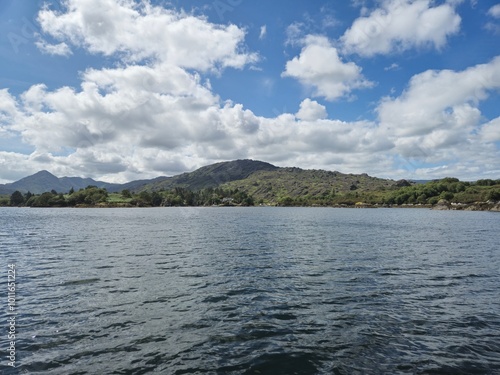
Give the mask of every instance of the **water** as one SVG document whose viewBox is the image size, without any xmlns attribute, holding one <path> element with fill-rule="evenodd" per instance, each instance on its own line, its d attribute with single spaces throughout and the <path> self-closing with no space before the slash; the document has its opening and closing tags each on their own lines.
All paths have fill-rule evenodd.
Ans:
<svg viewBox="0 0 500 375">
<path fill-rule="evenodd" d="M 5 209 L 0 209 L 0 260 L 5 282 L 1 282 L 2 314 L 0 371 L 5 374 L 423 374 L 500 374 L 500 215 L 495 213 L 396 209 L 259 208 L 73 209 Z M 17 264 L 17 315 L 16 370 L 7 367 L 6 278 L 8 263 Z"/>
</svg>

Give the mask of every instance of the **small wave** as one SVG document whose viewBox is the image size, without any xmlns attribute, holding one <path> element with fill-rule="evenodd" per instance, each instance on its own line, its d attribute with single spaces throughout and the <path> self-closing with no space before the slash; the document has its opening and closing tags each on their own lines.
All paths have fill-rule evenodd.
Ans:
<svg viewBox="0 0 500 375">
<path fill-rule="evenodd" d="M 61 282 L 61 286 L 67 286 L 82 285 L 95 283 L 101 280 L 100 278 L 90 278 L 88 279 L 72 280 L 62 283 Z"/>
</svg>

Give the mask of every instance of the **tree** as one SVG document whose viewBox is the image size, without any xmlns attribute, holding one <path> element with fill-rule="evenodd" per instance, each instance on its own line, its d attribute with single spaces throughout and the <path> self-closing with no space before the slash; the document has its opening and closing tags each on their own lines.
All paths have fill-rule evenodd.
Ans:
<svg viewBox="0 0 500 375">
<path fill-rule="evenodd" d="M 150 205 L 152 200 L 151 194 L 150 193 L 146 191 L 142 191 L 139 195 L 139 199 L 142 204 L 146 205 Z"/>
<path fill-rule="evenodd" d="M 421 204 L 425 204 L 427 202 L 427 198 L 426 194 L 422 194 L 417 197 L 417 203 Z"/>
<path fill-rule="evenodd" d="M 132 198 L 132 194 L 131 193 L 128 189 L 125 189 L 121 191 L 121 193 L 122 197 L 127 199 Z"/>
<path fill-rule="evenodd" d="M 72 186 L 71 189 L 69 191 L 69 195 L 72 195 L 74 193 L 74 189 Z"/>
<path fill-rule="evenodd" d="M 67 200 L 68 205 L 73 206 L 80 204 L 93 205 L 106 202 L 108 195 L 106 190 L 102 188 L 92 187 L 94 186 L 90 186 L 77 192 L 68 197 L 68 202 Z"/>
<path fill-rule="evenodd" d="M 439 199 L 444 199 L 448 201 L 451 201 L 453 199 L 454 195 L 452 192 L 449 192 L 445 191 L 441 193 L 439 197 L 441 198 Z"/>
<path fill-rule="evenodd" d="M 497 183 L 493 180 L 489 179 L 481 179 L 476 182 L 476 185 L 481 186 L 493 186 Z"/>
<path fill-rule="evenodd" d="M 286 196 L 279 199 L 278 200 L 278 204 L 281 206 L 292 206 L 294 204 L 294 200 L 290 196 Z"/>
<path fill-rule="evenodd" d="M 16 190 L 11 196 L 10 199 L 10 204 L 13 206 L 18 206 L 23 204 L 24 202 L 25 201 L 23 196 L 22 193 Z"/>
<path fill-rule="evenodd" d="M 152 193 L 151 198 L 151 202 L 152 206 L 157 207 L 161 205 L 163 201 L 163 199 L 161 195 L 157 192 L 156 191 Z"/>
<path fill-rule="evenodd" d="M 46 192 L 41 194 L 41 195 L 36 197 L 32 203 L 32 207 L 50 207 L 51 205 L 51 201 L 54 196 L 51 192 Z"/>
<path fill-rule="evenodd" d="M 488 194 L 487 199 L 491 201 L 500 201 L 500 190 L 491 190 Z"/>
</svg>

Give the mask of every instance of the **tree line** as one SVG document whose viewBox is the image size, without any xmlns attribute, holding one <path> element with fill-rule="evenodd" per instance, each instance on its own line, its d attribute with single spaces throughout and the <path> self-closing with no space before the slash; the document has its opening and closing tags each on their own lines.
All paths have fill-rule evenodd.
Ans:
<svg viewBox="0 0 500 375">
<path fill-rule="evenodd" d="M 277 197 L 277 204 L 283 206 L 353 206 L 357 203 L 364 203 L 374 205 L 390 206 L 409 205 L 435 205 L 441 200 L 445 200 L 451 203 L 460 203 L 467 204 L 490 201 L 496 202 L 500 201 L 500 180 L 485 179 L 474 182 L 464 182 L 454 178 L 445 178 L 440 180 L 432 181 L 422 184 L 403 184 L 403 186 L 385 190 L 373 191 L 359 191 L 352 189 L 348 192 L 341 193 L 325 192 L 321 195 L 311 196 L 307 195 L 303 196 L 292 197 L 287 195 Z"/>
<path fill-rule="evenodd" d="M 73 188 L 66 194 L 59 193 L 54 190 L 37 195 L 28 192 L 24 194 L 18 191 L 11 194 L 10 198 L 1 200 L 0 205 L 9 206 L 42 207 L 115 206 L 157 207 L 162 206 L 201 206 L 222 205 L 231 206 L 235 205 L 242 206 L 254 206 L 254 200 L 247 193 L 234 189 L 210 188 L 194 191 L 179 187 L 171 190 L 153 191 L 142 191 L 138 193 L 132 193 L 128 190 L 124 190 L 120 193 L 108 193 L 106 189 L 93 186 L 88 187 L 75 192 Z"/>
<path fill-rule="evenodd" d="M 500 201 L 500 180 L 485 179 L 474 182 L 464 182 L 454 178 L 446 178 L 422 184 L 409 184 L 391 189 L 376 191 L 366 191 L 352 190 L 342 193 L 326 192 L 316 195 L 307 195 L 292 197 L 288 195 L 276 195 L 272 201 L 259 200 L 257 203 L 252 196 L 242 190 L 225 188 L 208 188 L 197 191 L 179 187 L 170 190 L 131 192 L 125 189 L 120 193 L 108 193 L 106 189 L 92 186 L 76 191 L 72 189 L 66 194 L 59 193 L 53 190 L 38 195 L 16 191 L 11 196 L 0 199 L 0 206 L 21 206 L 34 207 L 119 206 L 149 207 L 168 206 L 199 206 L 226 205 L 251 206 L 264 203 L 282 206 L 335 206 L 339 205 L 352 206 L 361 203 L 391 206 L 396 205 L 435 205 L 441 200 L 445 200 L 451 203 L 462 203 L 466 204 L 490 201 L 496 202 Z"/>
<path fill-rule="evenodd" d="M 454 203 L 462 203 L 467 204 L 477 202 L 493 201 L 496 202 L 500 200 L 500 180 L 495 180 L 487 179 L 479 180 L 474 183 L 470 182 L 462 182 L 455 178 L 446 178 L 439 180 L 430 182 L 401 188 L 389 194 L 384 198 L 383 203 L 399 205 L 406 204 L 424 204 L 435 205 L 441 200 L 445 200 Z"/>
</svg>

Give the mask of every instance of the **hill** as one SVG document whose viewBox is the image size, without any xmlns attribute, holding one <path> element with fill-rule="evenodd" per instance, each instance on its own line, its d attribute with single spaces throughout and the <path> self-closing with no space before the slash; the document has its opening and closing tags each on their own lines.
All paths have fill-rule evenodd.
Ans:
<svg viewBox="0 0 500 375">
<path fill-rule="evenodd" d="M 225 188 L 238 189 L 248 194 L 258 201 L 277 202 L 284 199 L 290 198 L 294 200 L 300 198 L 307 201 L 311 198 L 332 198 L 336 196 L 350 194 L 356 196 L 358 192 L 380 192 L 400 187 L 402 182 L 371 177 L 366 174 L 355 175 L 321 170 L 305 170 L 298 168 L 279 168 L 273 171 L 259 171 L 253 174 L 246 179 L 227 183 L 222 186 Z"/>
<path fill-rule="evenodd" d="M 246 179 L 253 174 L 257 172 L 270 172 L 278 170 L 279 168 L 271 164 L 265 162 L 250 160 L 235 160 L 237 161 L 222 162 L 202 167 L 192 172 L 186 173 L 150 183 L 141 187 L 140 190 L 151 190 L 155 191 L 162 190 L 169 190 L 178 187 L 194 191 L 209 188 L 214 188 L 228 182 Z"/>
<path fill-rule="evenodd" d="M 120 192 L 125 189 L 134 193 L 170 190 L 177 188 L 181 188 L 193 191 L 199 191 L 204 189 L 222 187 L 232 189 L 237 189 L 255 197 L 267 201 L 275 201 L 281 197 L 311 197 L 326 196 L 355 191 L 380 191 L 396 185 L 395 181 L 370 177 L 366 174 L 356 175 L 318 170 L 303 170 L 299 168 L 281 168 L 265 162 L 252 160 L 237 160 L 233 161 L 222 162 L 202 167 L 194 171 L 171 177 L 158 177 L 154 179 L 133 181 L 123 184 L 115 184 L 94 180 L 90 178 L 70 177 L 59 178 L 47 171 L 41 171 L 10 184 L 0 185 L 0 193 L 9 194 L 17 190 L 23 193 L 30 192 L 34 194 L 39 194 L 54 190 L 60 193 L 66 193 L 72 189 L 78 190 L 91 186 L 106 189 L 109 193 Z"/>
<path fill-rule="evenodd" d="M 195 191 L 207 188 L 217 187 L 225 183 L 246 178 L 256 171 L 271 171 L 279 168 L 265 162 L 249 160 L 235 160 L 237 161 L 222 162 L 202 167 L 194 171 L 171 177 L 159 177 L 151 179 L 133 181 L 123 184 L 115 184 L 94 180 L 90 178 L 66 177 L 59 178 L 45 170 L 41 171 L 10 184 L 0 185 L 0 194 L 11 194 L 17 190 L 23 193 L 30 192 L 34 194 L 39 194 L 53 190 L 62 193 L 67 193 L 70 189 L 79 190 L 91 185 L 105 189 L 109 192 L 119 192 L 126 189 L 133 192 L 167 190 L 179 187 Z"/>
<path fill-rule="evenodd" d="M 265 162 L 250 160 L 237 160 L 204 166 L 192 172 L 170 177 L 160 177 L 150 180 L 138 180 L 123 184 L 112 184 L 87 178 L 69 177 L 58 178 L 47 171 L 42 171 L 10 184 L 0 185 L 0 191 L 9 191 L 8 196 L 17 189 L 22 193 L 29 191 L 37 196 L 17 194 L 14 201 L 12 197 L 0 196 L 0 205 L 25 205 L 34 207 L 87 205 L 122 206 L 161 206 L 247 205 L 264 204 L 287 206 L 350 206 L 363 207 L 386 206 L 437 206 L 449 209 L 500 209 L 500 180 L 479 180 L 475 182 L 462 182 L 455 178 L 447 178 L 421 183 L 403 180 L 397 181 L 372 177 L 366 174 L 344 174 L 336 171 L 308 170 L 297 168 L 281 168 Z M 75 193 L 65 195 L 52 192 L 67 193 L 72 187 Z"/>
</svg>

